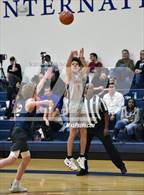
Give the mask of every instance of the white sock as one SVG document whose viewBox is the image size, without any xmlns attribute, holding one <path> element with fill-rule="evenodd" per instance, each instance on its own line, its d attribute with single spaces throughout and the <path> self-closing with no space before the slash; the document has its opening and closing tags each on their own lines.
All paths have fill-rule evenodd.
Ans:
<svg viewBox="0 0 144 195">
<path fill-rule="evenodd" d="M 13 185 L 21 183 L 20 182 L 20 181 L 16 179 L 13 181 Z"/>
</svg>

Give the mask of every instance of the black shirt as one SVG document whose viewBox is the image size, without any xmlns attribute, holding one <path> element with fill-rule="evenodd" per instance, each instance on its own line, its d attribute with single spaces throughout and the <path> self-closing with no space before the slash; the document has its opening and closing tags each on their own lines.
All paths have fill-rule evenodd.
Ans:
<svg viewBox="0 0 144 195">
<path fill-rule="evenodd" d="M 9 79 L 11 80 L 12 77 L 14 77 L 12 78 L 16 80 L 16 82 L 19 81 L 21 82 L 22 80 L 22 75 L 21 68 L 20 64 L 16 64 L 15 67 L 15 71 L 12 71 L 12 65 L 9 65 L 7 69 L 7 73 L 9 73 Z"/>
<path fill-rule="evenodd" d="M 139 69 L 142 70 L 141 74 L 144 74 L 144 61 L 140 60 L 139 60 L 136 62 L 135 69 Z"/>
</svg>

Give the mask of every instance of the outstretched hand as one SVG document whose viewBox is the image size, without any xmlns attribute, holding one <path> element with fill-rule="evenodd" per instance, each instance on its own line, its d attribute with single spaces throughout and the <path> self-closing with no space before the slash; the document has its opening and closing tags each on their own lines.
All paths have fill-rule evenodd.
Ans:
<svg viewBox="0 0 144 195">
<path fill-rule="evenodd" d="M 84 58 L 84 48 L 81 48 L 79 53 L 79 57 L 82 58 Z"/>
<path fill-rule="evenodd" d="M 72 50 L 72 57 L 78 57 L 78 51 L 74 50 L 73 52 Z"/>
</svg>

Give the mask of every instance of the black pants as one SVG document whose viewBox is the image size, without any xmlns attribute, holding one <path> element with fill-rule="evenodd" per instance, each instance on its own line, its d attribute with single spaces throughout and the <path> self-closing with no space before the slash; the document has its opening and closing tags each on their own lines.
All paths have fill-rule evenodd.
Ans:
<svg viewBox="0 0 144 195">
<path fill-rule="evenodd" d="M 13 100 L 14 102 L 18 93 L 18 89 L 14 86 L 9 86 L 7 89 L 7 96 L 6 100 L 9 101 L 9 105 L 10 106 L 6 107 L 5 115 L 8 119 L 13 116 L 13 106 L 14 108 Z"/>
<path fill-rule="evenodd" d="M 88 154 L 89 152 L 90 146 L 92 139 L 96 136 L 101 140 L 110 158 L 115 165 L 116 167 L 120 169 L 124 167 L 125 165 L 122 161 L 121 157 L 119 153 L 115 147 L 110 136 L 111 135 L 104 136 L 104 122 L 102 122 L 98 124 L 93 128 L 89 128 L 87 131 L 87 142 L 85 154 L 87 159 L 88 158 Z M 86 162 L 86 169 L 88 169 L 87 160 Z"/>
</svg>

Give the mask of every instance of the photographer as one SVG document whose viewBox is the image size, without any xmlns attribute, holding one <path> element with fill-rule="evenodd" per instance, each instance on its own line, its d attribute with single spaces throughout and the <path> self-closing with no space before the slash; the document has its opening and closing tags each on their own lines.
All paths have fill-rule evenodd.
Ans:
<svg viewBox="0 0 144 195">
<path fill-rule="evenodd" d="M 8 82 L 7 82 L 3 67 L 3 61 L 7 59 L 7 54 L 0 54 L 0 91 L 5 91 L 7 88 Z"/>
<path fill-rule="evenodd" d="M 48 67 L 51 67 L 52 66 L 51 57 L 50 55 L 46 54 L 46 52 L 42 52 L 40 53 L 42 61 L 41 68 L 41 74 L 45 75 L 43 74 L 47 71 Z"/>
<path fill-rule="evenodd" d="M 21 81 L 22 81 L 22 75 L 21 68 L 20 64 L 17 64 L 16 61 L 15 57 L 12 56 L 10 59 L 10 64 L 7 69 L 7 77 L 8 81 L 14 83 L 14 85 L 17 81 L 17 79 Z"/>
<path fill-rule="evenodd" d="M 11 57 L 10 60 L 10 64 L 7 69 L 7 79 L 9 84 L 7 90 L 7 95 L 6 108 L 5 117 L 9 119 L 12 115 L 13 107 L 13 101 L 14 101 L 19 90 L 22 79 L 22 75 L 21 68 L 20 64 L 17 64 L 16 61 L 15 57 Z"/>
</svg>

